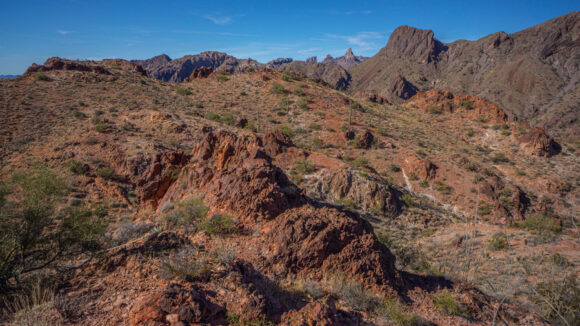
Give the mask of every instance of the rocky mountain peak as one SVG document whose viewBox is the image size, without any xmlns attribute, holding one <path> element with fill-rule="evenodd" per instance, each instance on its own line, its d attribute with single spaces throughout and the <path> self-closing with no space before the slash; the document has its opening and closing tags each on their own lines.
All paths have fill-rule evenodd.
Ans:
<svg viewBox="0 0 580 326">
<path fill-rule="evenodd" d="M 351 48 L 349 48 L 346 52 L 344 56 L 345 59 L 354 59 L 355 57 L 353 53 Z"/>
<path fill-rule="evenodd" d="M 397 28 L 391 35 L 385 49 L 386 56 L 391 58 L 406 57 L 410 57 L 418 59 L 424 63 L 428 63 L 434 61 L 439 53 L 446 48 L 445 46 L 435 38 L 432 30 L 424 30 L 404 25 Z"/>
</svg>

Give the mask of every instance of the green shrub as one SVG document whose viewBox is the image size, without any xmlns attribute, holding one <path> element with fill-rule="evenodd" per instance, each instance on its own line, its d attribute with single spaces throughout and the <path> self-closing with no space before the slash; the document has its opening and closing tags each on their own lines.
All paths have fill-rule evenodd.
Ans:
<svg viewBox="0 0 580 326">
<path fill-rule="evenodd" d="M 433 297 L 433 302 L 436 307 L 441 311 L 446 313 L 450 315 L 454 315 L 459 316 L 466 318 L 470 318 L 470 313 L 468 309 L 459 305 L 447 290 L 440 294 Z"/>
<path fill-rule="evenodd" d="M 476 174 L 474 175 L 474 179 L 473 183 L 476 184 L 484 180 L 484 177 L 480 174 Z"/>
<path fill-rule="evenodd" d="M 577 275 L 574 273 L 570 273 L 561 278 L 553 278 L 539 281 L 536 285 L 537 289 L 531 297 L 533 303 L 539 306 L 544 317 L 555 325 L 563 325 L 560 315 L 566 320 L 567 325 L 580 325 L 580 285 L 577 280 Z"/>
<path fill-rule="evenodd" d="M 429 113 L 434 115 L 439 114 L 443 113 L 442 112 L 440 108 L 437 106 L 433 105 L 429 107 L 428 110 Z"/>
<path fill-rule="evenodd" d="M 206 257 L 200 257 L 199 250 L 194 247 L 187 247 L 174 254 L 166 256 L 165 258 L 161 260 L 160 273 L 163 278 L 170 279 L 177 277 L 182 279 L 187 282 L 206 281 L 210 276 L 212 268 L 211 261 Z"/>
<path fill-rule="evenodd" d="M 179 95 L 186 96 L 191 94 L 191 92 L 188 88 L 182 87 L 177 87 L 176 89 L 176 93 Z"/>
<path fill-rule="evenodd" d="M 88 166 L 76 160 L 72 159 L 65 163 L 66 167 L 73 173 L 78 175 L 82 175 L 88 172 Z"/>
<path fill-rule="evenodd" d="M 313 173 L 315 170 L 316 172 L 316 167 L 308 160 L 296 160 L 295 162 L 297 170 L 302 173 L 306 174 Z"/>
<path fill-rule="evenodd" d="M 369 312 L 372 311 L 379 306 L 380 302 L 379 298 L 361 284 L 357 282 L 349 281 L 342 278 L 340 279 L 334 279 L 332 282 L 332 291 L 343 301 L 350 307 L 356 310 Z"/>
<path fill-rule="evenodd" d="M 352 200 L 348 199 L 340 199 L 336 201 L 335 202 L 334 204 L 338 206 L 343 206 L 345 209 L 353 211 L 357 209 L 357 207 L 355 203 Z"/>
<path fill-rule="evenodd" d="M 250 67 L 246 69 L 246 72 L 249 73 L 255 72 L 255 68 L 254 67 Z"/>
<path fill-rule="evenodd" d="M 549 214 L 545 213 L 540 213 L 532 217 L 528 217 L 524 220 L 520 222 L 516 222 L 515 225 L 523 229 L 525 229 L 533 233 L 541 234 L 550 233 L 560 233 L 562 230 L 562 226 L 557 221 L 554 217 Z"/>
<path fill-rule="evenodd" d="M 301 80 L 300 76 L 297 74 L 291 71 L 289 71 L 287 70 L 282 73 L 281 79 L 284 81 L 289 82 L 295 80 Z"/>
<path fill-rule="evenodd" d="M 220 74 L 216 76 L 216 80 L 219 82 L 224 82 L 229 80 L 229 78 L 225 75 Z"/>
<path fill-rule="evenodd" d="M 430 323 L 420 317 L 416 315 L 405 312 L 406 306 L 396 299 L 391 299 L 387 300 L 384 300 L 375 311 L 378 315 L 388 319 L 388 320 L 397 325 L 404 326 L 411 326 L 430 325 Z"/>
<path fill-rule="evenodd" d="M 492 156 L 491 161 L 495 164 L 499 164 L 509 162 L 509 159 L 504 155 L 506 154 L 499 152 L 501 153 L 496 153 Z"/>
<path fill-rule="evenodd" d="M 289 127 L 285 125 L 282 125 L 277 128 L 279 130 L 285 135 L 290 138 L 292 138 L 296 136 L 296 131 Z"/>
<path fill-rule="evenodd" d="M 286 94 L 286 90 L 284 86 L 282 84 L 275 82 L 274 82 L 271 87 L 270 90 L 271 93 L 279 95 L 284 95 Z"/>
<path fill-rule="evenodd" d="M 388 136 L 388 130 L 385 128 L 381 127 L 377 127 L 376 130 L 376 132 L 380 135 L 384 136 Z"/>
<path fill-rule="evenodd" d="M 502 130 L 501 133 L 503 136 L 507 136 L 511 135 L 511 132 L 508 130 Z"/>
<path fill-rule="evenodd" d="M 509 249 L 509 245 L 506 234 L 504 233 L 497 233 L 493 235 L 489 241 L 488 249 L 494 251 L 504 250 Z"/>
<path fill-rule="evenodd" d="M 475 171 L 475 169 L 474 165 L 473 165 L 470 163 L 466 163 L 463 167 L 465 170 L 470 171 Z"/>
<path fill-rule="evenodd" d="M 231 311 L 228 311 L 226 317 L 229 324 L 236 326 L 272 326 L 277 325 L 270 321 L 263 316 L 253 319 L 243 316 Z"/>
<path fill-rule="evenodd" d="M 318 124 L 313 122 L 309 125 L 309 129 L 315 131 L 321 130 L 321 126 Z"/>
<path fill-rule="evenodd" d="M 174 210 L 164 215 L 163 219 L 166 224 L 171 227 L 183 227 L 192 226 L 196 222 L 202 221 L 206 218 L 208 210 L 200 197 L 192 196 L 180 201 L 176 202 Z"/>
<path fill-rule="evenodd" d="M 569 182 L 564 182 L 560 187 L 560 192 L 562 193 L 566 193 L 570 192 L 573 188 L 573 185 Z"/>
<path fill-rule="evenodd" d="M 479 203 L 478 210 L 478 214 L 481 215 L 488 215 L 492 213 L 492 209 L 491 205 L 490 205 L 484 201 L 480 201 Z"/>
<path fill-rule="evenodd" d="M 294 94 L 298 96 L 302 97 L 306 96 L 306 94 L 302 89 L 301 87 L 297 86 L 294 91 Z"/>
<path fill-rule="evenodd" d="M 476 134 L 475 133 L 473 128 L 468 128 L 466 131 L 466 136 L 468 137 L 472 137 Z"/>
<path fill-rule="evenodd" d="M 473 108 L 473 101 L 468 100 L 466 99 L 462 99 L 459 104 L 459 105 L 467 110 L 472 110 Z"/>
<path fill-rule="evenodd" d="M 301 97 L 297 102 L 297 106 L 301 109 L 305 111 L 309 110 L 308 109 L 309 99 L 305 97 Z"/>
<path fill-rule="evenodd" d="M 405 194 L 401 196 L 401 199 L 406 206 L 409 207 L 413 207 L 415 204 L 411 196 L 407 194 Z"/>
<path fill-rule="evenodd" d="M 50 78 L 43 72 L 36 72 L 35 75 L 35 80 L 40 81 L 50 81 Z"/>
<path fill-rule="evenodd" d="M 422 187 L 425 188 L 429 187 L 429 184 L 427 180 L 423 180 L 418 184 Z"/>
<path fill-rule="evenodd" d="M 57 212 L 56 205 L 68 191 L 66 183 L 47 168 L 42 166 L 36 166 L 25 172 L 16 172 L 5 186 L 0 185 L 0 230 L 2 234 L 0 241 L 0 292 L 17 284 L 16 279 L 21 280 L 32 273 L 36 273 L 50 267 L 54 267 L 71 260 L 79 259 L 85 254 L 100 249 L 100 241 L 106 227 L 101 219 L 97 219 L 94 212 L 86 209 L 76 209 L 64 208 Z M 14 191 L 19 194 L 17 199 L 6 199 L 5 195 Z"/>
<path fill-rule="evenodd" d="M 111 179 L 114 175 L 115 171 L 112 168 L 108 167 L 101 167 L 103 168 L 99 168 L 96 172 L 96 174 L 104 179 Z"/>
<path fill-rule="evenodd" d="M 452 188 L 448 185 L 444 184 L 443 182 L 438 180 L 438 181 L 435 182 L 435 188 L 439 193 L 443 194 L 448 195 L 452 192 Z"/>
<path fill-rule="evenodd" d="M 199 228 L 205 231 L 205 233 L 209 235 L 220 234 L 222 235 L 227 234 L 232 234 L 237 232 L 233 218 L 227 215 L 219 214 L 211 217 L 212 218 L 207 218 L 200 223 Z"/>
<path fill-rule="evenodd" d="M 399 166 L 392 164 L 390 164 L 389 169 L 392 172 L 400 172 L 401 170 Z"/>
<path fill-rule="evenodd" d="M 221 121 L 220 120 L 220 115 L 216 113 L 212 112 L 207 112 L 204 116 L 205 119 L 211 120 L 217 122 Z"/>
<path fill-rule="evenodd" d="M 357 157 L 352 163 L 354 167 L 363 167 L 368 165 L 369 163 L 368 159 L 367 159 L 363 157 Z"/>
</svg>

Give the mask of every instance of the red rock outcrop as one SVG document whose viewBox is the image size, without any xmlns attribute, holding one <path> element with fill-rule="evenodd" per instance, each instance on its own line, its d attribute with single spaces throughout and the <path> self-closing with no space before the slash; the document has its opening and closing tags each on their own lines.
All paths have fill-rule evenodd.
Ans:
<svg viewBox="0 0 580 326">
<path fill-rule="evenodd" d="M 465 110 L 473 119 L 483 116 L 488 120 L 500 123 L 508 121 L 508 115 L 496 104 L 481 98 L 464 94 L 459 94 L 455 95 L 449 91 L 445 90 L 429 90 L 427 91 L 421 91 L 407 101 L 408 105 L 417 107 L 424 110 L 430 110 L 434 109 L 441 113 L 451 113 L 457 110 Z"/>
<path fill-rule="evenodd" d="M 534 127 L 523 135 L 517 138 L 517 139 L 524 151 L 530 155 L 538 156 L 543 157 L 549 157 L 554 155 L 558 153 L 561 149 L 560 145 L 556 143 L 552 137 L 542 128 L 538 127 Z"/>
<path fill-rule="evenodd" d="M 306 186 L 311 189 L 324 200 L 328 202 L 333 202 L 346 199 L 350 200 L 358 207 L 364 210 L 381 209 L 384 213 L 392 215 L 396 214 L 401 206 L 398 200 L 398 194 L 396 190 L 388 185 L 385 180 L 369 178 L 363 178 L 355 171 L 347 169 L 325 171 L 318 178 L 314 179 L 313 183 Z"/>
<path fill-rule="evenodd" d="M 185 79 L 184 82 L 188 82 L 192 81 L 196 79 L 200 79 L 209 77 L 213 72 L 214 70 L 211 68 L 203 66 L 203 67 L 198 68 L 194 69 L 190 76 Z"/>
<path fill-rule="evenodd" d="M 419 159 L 414 156 L 407 158 L 406 161 L 409 174 L 414 173 L 420 180 L 428 180 L 430 181 L 435 179 L 437 174 L 437 166 L 432 162 L 428 160 L 424 159 Z"/>
</svg>

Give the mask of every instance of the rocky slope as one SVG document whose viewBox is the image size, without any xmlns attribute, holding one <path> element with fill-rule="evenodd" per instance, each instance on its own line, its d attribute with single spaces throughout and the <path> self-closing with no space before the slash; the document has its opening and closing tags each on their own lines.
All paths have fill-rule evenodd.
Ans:
<svg viewBox="0 0 580 326">
<path fill-rule="evenodd" d="M 71 192 L 59 200 L 55 218 L 72 209 L 93 209 L 107 228 L 99 242 L 103 247 L 89 260 L 84 254 L 57 261 L 38 274 L 22 274 L 20 281 L 42 277 L 43 284 L 54 284 L 41 302 L 44 316 L 57 323 L 86 325 L 139 324 L 167 325 L 210 324 L 385 324 L 485 325 L 492 323 L 542 325 L 554 320 L 558 318 L 534 291 L 548 295 L 573 324 L 578 316 L 570 292 L 547 286 L 551 280 L 575 289 L 577 281 L 564 282 L 577 273 L 580 262 L 575 213 L 579 193 L 578 158 L 576 145 L 560 146 L 541 129 L 509 120 L 502 107 L 478 97 L 446 91 L 421 91 L 398 107 L 351 96 L 315 80 L 297 76 L 289 81 L 281 71 L 266 69 L 219 78 L 199 76 L 181 84 L 164 83 L 144 75 L 139 66 L 123 60 L 84 62 L 52 59 L 18 79 L 0 81 L 1 181 L 9 181 L 16 170 L 32 173 L 40 161 L 68 184 Z M 25 306 L 2 316 L 3 320 L 33 315 Z M 498 233 L 505 235 L 508 248 L 491 249 Z M 19 191 L 6 197 L 7 202 L 19 201 Z"/>
<path fill-rule="evenodd" d="M 352 77 L 351 90 L 356 91 L 374 91 L 379 95 L 400 102 L 406 98 L 397 95 L 389 80 L 399 75 L 417 89 L 444 89 L 476 95 L 497 103 L 504 108 L 510 117 L 544 127 L 552 134 L 567 138 L 578 136 L 578 110 L 580 91 L 578 84 L 580 45 L 580 12 L 573 12 L 513 34 L 498 32 L 474 41 L 460 40 L 445 44 L 436 39 L 432 30 L 422 30 L 406 26 L 399 27 L 392 33 L 386 46 L 375 56 L 350 70 Z"/>
<path fill-rule="evenodd" d="M 354 55 L 350 47 L 346 52 L 344 56 L 335 58 L 333 58 L 329 53 L 321 63 L 331 63 L 339 66 L 347 70 L 355 66 L 368 59 L 368 57 L 358 56 Z"/>
</svg>

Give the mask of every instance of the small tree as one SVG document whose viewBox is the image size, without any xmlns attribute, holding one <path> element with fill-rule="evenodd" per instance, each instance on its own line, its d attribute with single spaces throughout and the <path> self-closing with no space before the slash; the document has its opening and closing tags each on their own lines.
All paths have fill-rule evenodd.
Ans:
<svg viewBox="0 0 580 326">
<path fill-rule="evenodd" d="M 0 292 L 18 285 L 23 277 L 35 271 L 54 266 L 67 258 L 72 258 L 78 254 L 84 253 L 98 249 L 99 237 L 105 230 L 105 225 L 95 220 L 92 211 L 86 210 L 57 209 L 57 202 L 68 191 L 64 181 L 56 176 L 47 167 L 36 167 L 31 171 L 15 173 L 7 185 L 0 187 Z M 10 198 L 6 198 L 7 194 L 11 194 Z"/>
</svg>

